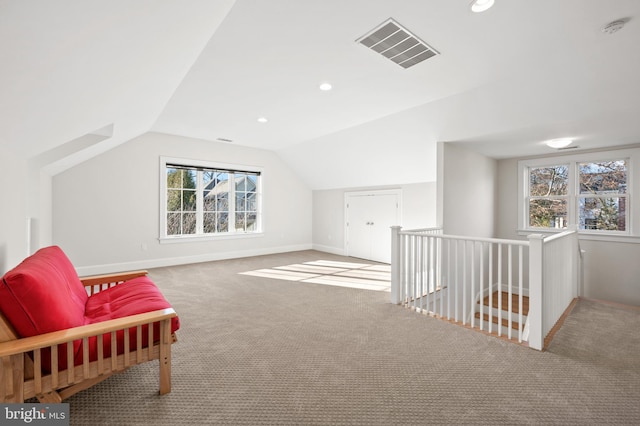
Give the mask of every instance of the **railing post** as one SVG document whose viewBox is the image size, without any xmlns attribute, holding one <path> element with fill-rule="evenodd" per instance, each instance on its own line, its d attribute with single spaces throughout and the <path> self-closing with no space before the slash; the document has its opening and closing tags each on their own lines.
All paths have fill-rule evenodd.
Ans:
<svg viewBox="0 0 640 426">
<path fill-rule="evenodd" d="M 391 257 L 391 304 L 400 304 L 401 300 L 400 291 L 401 287 L 400 283 L 401 273 L 401 255 L 400 232 L 402 228 L 401 226 L 392 226 L 391 229 L 391 251 L 392 249 Z"/>
<path fill-rule="evenodd" d="M 544 239 L 543 235 L 537 234 L 528 235 L 529 243 L 529 310 L 528 314 L 529 330 L 528 337 L 529 347 L 538 350 L 542 350 L 544 337 L 543 332 L 542 306 L 543 300 L 543 279 L 544 275 L 543 264 L 543 247 Z"/>
<path fill-rule="evenodd" d="M 568 230 L 574 231 L 574 233 L 571 238 L 572 238 L 572 247 L 570 253 L 570 257 L 572 268 L 571 274 L 572 284 L 572 298 L 574 299 L 578 297 L 579 293 L 579 288 L 581 272 L 581 260 L 580 247 L 578 237 L 578 226 L 574 224 L 568 227 Z"/>
</svg>

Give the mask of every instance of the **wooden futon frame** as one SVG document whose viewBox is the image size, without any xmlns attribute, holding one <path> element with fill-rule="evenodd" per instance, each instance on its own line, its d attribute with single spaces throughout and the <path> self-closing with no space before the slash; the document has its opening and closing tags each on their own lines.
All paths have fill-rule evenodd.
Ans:
<svg viewBox="0 0 640 426">
<path fill-rule="evenodd" d="M 171 391 L 171 346 L 176 340 L 175 334 L 171 332 L 171 321 L 177 314 L 171 307 L 158 310 L 47 333 L 30 337 L 20 338 L 5 316 L 0 313 L 0 402 L 11 403 L 20 403 L 35 397 L 41 402 L 59 402 L 108 378 L 115 373 L 121 372 L 132 366 L 154 360 L 159 360 L 160 394 L 165 394 Z M 147 271 L 136 271 L 127 273 L 79 278 L 90 296 L 134 278 L 145 276 Z M 90 361 L 89 341 L 93 336 L 97 340 L 97 348 L 110 347 L 110 353 L 104 354 L 102 350 L 97 350 L 97 359 Z M 82 361 L 74 360 L 74 341 L 83 348 Z M 135 333 L 135 349 L 131 348 L 130 333 Z M 60 356 L 66 356 L 66 362 L 60 362 Z M 105 339 L 111 339 L 110 345 L 106 345 Z M 143 339 L 148 343 L 145 348 Z"/>
</svg>

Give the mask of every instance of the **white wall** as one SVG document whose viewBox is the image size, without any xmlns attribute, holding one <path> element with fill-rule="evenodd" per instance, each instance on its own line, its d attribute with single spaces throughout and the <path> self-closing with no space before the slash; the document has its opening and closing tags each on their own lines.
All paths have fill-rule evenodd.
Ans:
<svg viewBox="0 0 640 426">
<path fill-rule="evenodd" d="M 27 216 L 27 203 L 29 191 L 29 181 L 27 164 L 26 160 L 6 149 L 2 149 L 3 177 L 0 181 L 0 197 L 3 201 L 0 210 L 0 275 L 15 266 L 26 256 L 27 246 L 26 220 Z"/>
<path fill-rule="evenodd" d="M 400 225 L 407 229 L 411 229 L 436 226 L 436 182 L 431 182 L 392 186 L 336 189 L 328 190 L 313 190 L 313 248 L 319 250 L 341 255 L 345 255 L 345 218 L 344 205 L 346 192 L 388 189 L 402 189 L 402 221 Z"/>
<path fill-rule="evenodd" d="M 495 207 L 497 180 L 497 161 L 466 149 L 446 143 L 439 143 L 438 180 L 438 191 L 439 213 L 438 222 L 442 225 L 445 234 L 478 237 L 494 237 Z"/>
<path fill-rule="evenodd" d="M 91 273 L 247 256 L 311 248 L 311 192 L 274 153 L 268 151 L 157 133 L 148 133 L 53 177 L 53 241 L 64 249 L 81 273 Z M 159 156 L 167 156 L 263 167 L 263 234 L 259 237 L 196 242 L 169 243 L 161 244 L 159 240 Z"/>
</svg>

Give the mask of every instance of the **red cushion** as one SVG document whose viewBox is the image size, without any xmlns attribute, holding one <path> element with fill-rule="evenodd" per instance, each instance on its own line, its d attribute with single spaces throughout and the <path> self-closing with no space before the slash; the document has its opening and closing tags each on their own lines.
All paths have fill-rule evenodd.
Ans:
<svg viewBox="0 0 640 426">
<path fill-rule="evenodd" d="M 88 295 L 77 275 L 75 269 L 63 251 L 57 245 L 41 249 L 4 275 L 0 288 L 0 309 L 22 338 L 83 325 L 85 320 L 84 313 Z"/>
<path fill-rule="evenodd" d="M 85 325 L 105 321 L 172 307 L 156 286 L 146 275 L 133 279 L 90 296 L 86 304 L 85 317 Z M 92 362 L 97 359 L 97 337 L 89 338 L 89 358 Z M 103 357 L 111 356 L 111 337 L 108 333 L 103 338 Z M 136 327 L 129 329 L 129 340 L 130 350 L 135 350 L 137 346 Z M 117 339 L 117 354 L 124 354 L 124 331 L 116 333 Z M 141 342 L 143 348 L 148 346 L 148 327 L 143 325 Z M 76 366 L 82 363 L 83 353 L 83 348 L 79 346 L 75 359 Z M 179 329 L 179 317 L 174 317 L 171 321 L 171 333 Z M 159 323 L 155 323 L 153 333 L 153 342 L 159 341 Z"/>
</svg>

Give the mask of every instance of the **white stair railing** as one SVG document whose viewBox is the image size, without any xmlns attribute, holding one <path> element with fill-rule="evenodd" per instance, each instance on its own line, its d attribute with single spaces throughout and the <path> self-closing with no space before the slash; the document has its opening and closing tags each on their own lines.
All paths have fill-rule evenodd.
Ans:
<svg viewBox="0 0 640 426">
<path fill-rule="evenodd" d="M 542 341 L 577 293 L 578 256 L 576 231 L 570 231 L 545 238 L 533 236 L 527 241 L 443 235 L 440 228 L 431 228 L 403 231 L 401 227 L 392 227 L 392 267 L 391 300 L 393 304 L 402 304 L 417 311 L 517 340 L 521 342 L 529 340 L 529 347 L 542 350 Z M 524 299 L 529 296 L 529 316 L 523 313 Z M 497 301 L 494 306 L 492 294 L 497 292 Z M 481 301 L 488 296 L 488 307 Z M 566 239 L 571 235 L 575 236 L 573 240 Z M 507 305 L 502 307 L 504 297 Z M 514 302 L 518 308 L 514 313 Z"/>
</svg>

